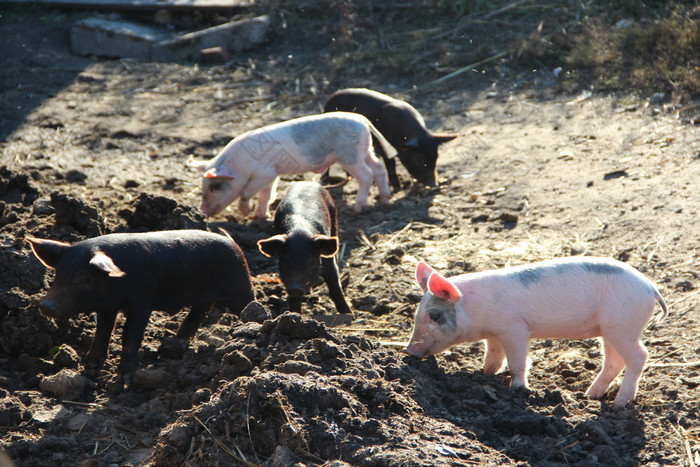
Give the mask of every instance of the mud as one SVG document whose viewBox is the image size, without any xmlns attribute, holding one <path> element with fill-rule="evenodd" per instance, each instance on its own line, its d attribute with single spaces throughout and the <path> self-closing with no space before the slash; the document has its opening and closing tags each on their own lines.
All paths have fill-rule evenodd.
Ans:
<svg viewBox="0 0 700 467">
<path fill-rule="evenodd" d="M 281 81 L 306 66 L 310 77 L 320 73 L 302 53 L 300 65 L 283 65 L 295 43 L 274 45 L 225 65 L 198 68 L 190 65 L 91 60 L 72 57 L 62 39 L 68 21 L 43 26 L 50 43 L 30 39 L 19 25 L 5 27 L 25 48 L 17 67 L 32 63 L 27 86 L 46 86 L 43 102 L 22 110 L 0 146 L 0 447 L 19 465 L 382 465 L 688 465 L 700 455 L 700 355 L 697 283 L 697 217 L 700 203 L 695 186 L 700 165 L 700 129 L 679 119 L 674 107 L 655 108 L 625 96 L 569 96 L 540 88 L 530 91 L 488 74 L 476 81 L 466 78 L 426 93 L 398 94 L 413 101 L 433 129 L 461 134 L 443 147 L 439 161 L 440 188 L 427 189 L 411 184 L 404 169 L 398 171 L 405 185 L 385 208 L 375 198 L 361 215 L 351 213 L 357 186 L 354 181 L 331 191 L 339 210 L 342 282 L 355 313 L 353 322 L 334 325 L 335 308 L 321 285 L 304 302 L 302 315 L 290 314 L 274 261 L 259 254 L 255 242 L 272 234 L 271 220 L 247 220 L 234 209 L 208 219 L 199 210 L 198 174 L 186 166 L 187 156 L 210 157 L 237 133 L 315 111 L 335 88 L 364 85 L 391 92 L 390 82 L 334 82 L 294 91 L 294 80 Z M 611 405 L 618 383 L 598 402 L 583 395 L 603 363 L 598 341 L 533 340 L 530 391 L 510 389 L 507 369 L 493 377 L 481 373 L 482 344 L 463 344 L 421 361 L 400 352 L 408 338 L 420 293 L 412 278 L 417 259 L 425 259 L 448 275 L 575 254 L 612 256 L 635 266 L 656 282 L 670 307 L 670 317 L 643 335 L 651 356 L 635 403 L 616 411 Z M 23 239 L 28 235 L 70 242 L 107 233 L 191 228 L 228 231 L 243 248 L 253 274 L 257 302 L 237 317 L 214 307 L 189 346 L 174 337 L 185 312 L 172 316 L 155 311 L 146 333 L 133 386 L 123 389 L 116 372 L 123 321 L 117 323 L 106 363 L 98 367 L 83 364 L 96 326 L 92 314 L 61 324 L 41 315 L 36 304 L 53 279 Z M 22 94 L 8 91 L 4 96 L 19 106 Z M 51 53 L 55 60 L 36 60 L 39 53 Z M 280 193 L 296 178 L 281 181 Z"/>
</svg>

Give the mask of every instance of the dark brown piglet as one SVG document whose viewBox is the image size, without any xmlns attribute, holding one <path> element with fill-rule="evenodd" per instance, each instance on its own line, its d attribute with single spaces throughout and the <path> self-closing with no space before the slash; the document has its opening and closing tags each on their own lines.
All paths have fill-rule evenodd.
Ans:
<svg viewBox="0 0 700 467">
<path fill-rule="evenodd" d="M 230 237 L 197 230 L 179 230 L 146 233 L 110 234 L 70 244 L 51 240 L 27 237 L 34 253 L 45 265 L 56 270 L 54 282 L 39 306 L 44 315 L 64 320 L 82 313 L 97 312 L 97 331 L 87 356 L 87 360 L 100 361 L 106 357 L 111 333 L 118 313 L 122 312 L 126 318 L 122 339 L 122 354 L 120 370 L 126 384 L 130 383 L 138 364 L 138 352 L 152 309 L 175 313 L 187 306 L 191 308 L 177 332 L 178 337 L 188 339 L 194 336 L 203 318 L 213 304 L 219 304 L 238 314 L 254 297 L 248 266 L 241 249 Z"/>
<path fill-rule="evenodd" d="M 437 186 L 437 173 L 436 166 L 438 154 L 438 145 L 454 139 L 459 135 L 433 133 L 428 130 L 420 113 L 408 103 L 378 92 L 366 89 L 350 89 L 336 91 L 324 105 L 324 112 L 341 111 L 363 114 L 397 151 L 400 160 L 410 174 L 417 180 L 427 186 Z M 387 170 L 390 184 L 394 190 L 399 190 L 401 185 L 396 172 L 394 159 L 387 156 L 380 145 L 375 144 L 375 152 L 381 155 Z"/>
<path fill-rule="evenodd" d="M 341 288 L 336 257 L 339 245 L 336 211 L 332 198 L 322 186 L 314 182 L 294 182 L 275 211 L 274 224 L 274 236 L 259 241 L 258 245 L 261 252 L 267 256 L 279 258 L 280 277 L 287 291 L 290 311 L 300 313 L 303 297 L 318 280 L 319 276 L 325 281 L 329 289 L 329 294 L 339 313 L 352 313 Z"/>
</svg>

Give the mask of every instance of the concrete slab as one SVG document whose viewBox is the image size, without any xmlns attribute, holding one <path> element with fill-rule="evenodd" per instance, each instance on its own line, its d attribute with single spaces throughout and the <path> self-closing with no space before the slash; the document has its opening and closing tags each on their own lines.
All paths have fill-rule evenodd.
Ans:
<svg viewBox="0 0 700 467">
<path fill-rule="evenodd" d="M 254 0 L 0 0 L 0 4 L 38 4 L 56 8 L 77 9 L 101 9 L 107 11 L 146 11 L 169 10 L 187 11 L 198 10 L 232 11 L 250 8 L 255 4 Z"/>
<path fill-rule="evenodd" d="M 87 18 L 76 23 L 71 29 L 70 35 L 71 49 L 74 54 L 82 56 L 93 55 L 102 57 L 123 58 L 134 58 L 147 60 L 151 58 L 151 51 L 154 45 L 170 37 L 171 33 L 160 29 L 126 21 L 113 21 L 97 18 Z"/>
<path fill-rule="evenodd" d="M 71 51 L 77 55 L 94 55 L 102 57 L 125 58 L 166 61 L 199 60 L 203 50 L 220 48 L 222 57 L 228 57 L 236 53 L 262 45 L 267 39 L 271 25 L 271 18 L 267 15 L 259 17 L 231 22 L 198 31 L 179 35 L 175 35 L 167 30 L 126 21 L 115 21 L 98 18 L 90 18 L 77 22 L 71 29 Z"/>
<path fill-rule="evenodd" d="M 180 35 L 171 39 L 160 42 L 153 50 L 153 58 L 157 60 L 195 60 L 199 59 L 201 51 L 218 47 L 232 54 L 251 49 L 264 44 L 269 33 L 271 20 L 267 14 L 256 18 L 233 21 L 217 26 L 198 31 Z"/>
</svg>

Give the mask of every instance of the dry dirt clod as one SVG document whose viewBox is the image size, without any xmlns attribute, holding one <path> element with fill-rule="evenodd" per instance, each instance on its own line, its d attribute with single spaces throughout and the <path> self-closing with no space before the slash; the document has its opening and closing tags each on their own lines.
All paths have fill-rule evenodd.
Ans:
<svg viewBox="0 0 700 467">
<path fill-rule="evenodd" d="M 54 396 L 59 399 L 68 400 L 79 400 L 88 386 L 95 385 L 92 382 L 72 369 L 64 368 L 57 373 L 46 377 L 41 380 L 40 388 L 43 392 Z"/>
</svg>

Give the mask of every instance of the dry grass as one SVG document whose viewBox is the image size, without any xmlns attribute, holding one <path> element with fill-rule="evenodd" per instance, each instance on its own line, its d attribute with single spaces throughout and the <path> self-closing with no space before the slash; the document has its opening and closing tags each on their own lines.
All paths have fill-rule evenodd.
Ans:
<svg viewBox="0 0 700 467">
<path fill-rule="evenodd" d="M 656 92 L 674 92 L 684 100 L 696 98 L 700 93 L 700 39 L 699 12 L 692 2 L 643 2 L 635 0 L 612 0 L 597 2 L 582 2 L 570 0 L 541 1 L 421 0 L 386 2 L 367 0 L 329 0 L 310 6 L 309 2 L 299 0 L 276 3 L 290 24 L 331 40 L 330 74 L 349 76 L 360 81 L 368 76 L 390 80 L 400 87 L 408 88 L 435 80 L 500 53 L 506 54 L 504 58 L 479 67 L 473 71 L 490 73 L 495 78 L 525 76 L 535 68 L 549 70 L 561 67 L 566 71 L 559 80 L 565 89 L 591 88 L 603 91 L 631 91 L 646 96 Z"/>
</svg>

